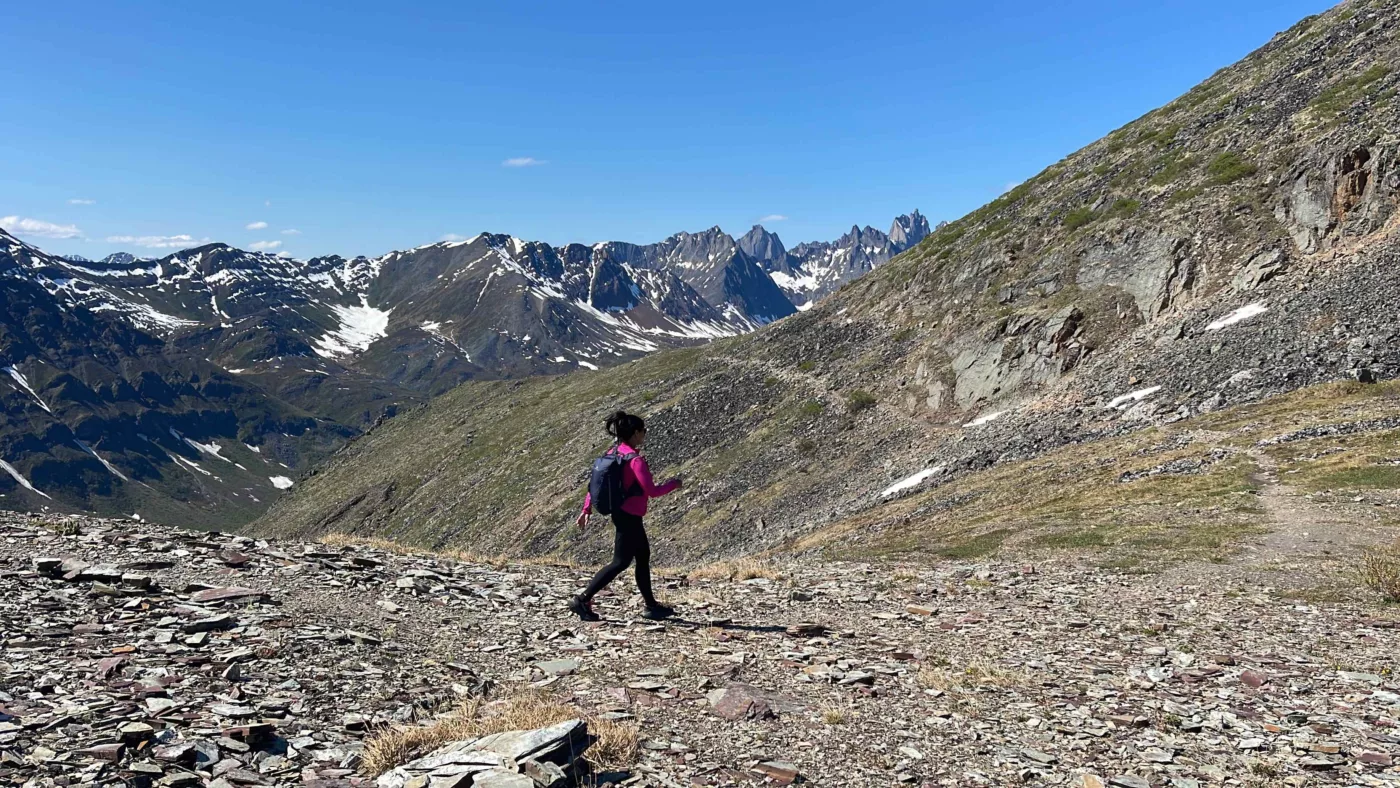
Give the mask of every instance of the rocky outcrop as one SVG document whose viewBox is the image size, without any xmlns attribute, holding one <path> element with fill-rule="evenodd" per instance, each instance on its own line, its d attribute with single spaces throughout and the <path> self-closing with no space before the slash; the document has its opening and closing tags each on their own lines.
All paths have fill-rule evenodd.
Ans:
<svg viewBox="0 0 1400 788">
<path fill-rule="evenodd" d="M 1297 250 L 1304 254 L 1311 254 L 1331 248 L 1347 239 L 1366 235 L 1381 229 L 1395 212 L 1400 193 L 1400 168 L 1397 164 L 1397 145 L 1334 148 L 1319 146 L 1285 172 L 1280 179 L 1280 196 L 1274 211 L 1276 217 L 1285 227 Z"/>
</svg>

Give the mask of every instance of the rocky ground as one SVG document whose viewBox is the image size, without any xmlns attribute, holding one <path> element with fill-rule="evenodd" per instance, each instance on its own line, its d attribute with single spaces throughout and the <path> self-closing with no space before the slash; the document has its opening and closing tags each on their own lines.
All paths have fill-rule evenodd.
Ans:
<svg viewBox="0 0 1400 788">
<path fill-rule="evenodd" d="M 120 521 L 6 516 L 0 523 L 0 783 L 35 785 L 134 784 L 235 786 L 298 783 L 328 786 L 360 783 L 363 742 L 378 729 L 423 719 L 465 697 L 542 691 L 603 719 L 636 721 L 642 753 L 624 785 L 779 785 L 794 779 L 817 785 L 1400 785 L 1400 678 L 1395 675 L 1400 610 L 1378 606 L 1298 604 L 1239 573 L 1200 574 L 1187 586 L 1171 575 L 1133 576 L 1071 566 L 813 564 L 762 568 L 769 577 L 665 580 L 662 593 L 681 608 L 683 618 L 662 625 L 642 620 L 629 581 L 598 601 L 603 623 L 586 626 L 563 613 L 564 601 L 586 578 L 587 568 L 476 565 L 367 547 L 262 541 Z"/>
</svg>

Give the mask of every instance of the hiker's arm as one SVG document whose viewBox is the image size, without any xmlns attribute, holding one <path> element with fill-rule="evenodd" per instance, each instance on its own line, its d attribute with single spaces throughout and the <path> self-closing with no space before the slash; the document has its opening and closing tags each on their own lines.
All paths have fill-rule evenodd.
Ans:
<svg viewBox="0 0 1400 788">
<path fill-rule="evenodd" d="M 660 485 L 656 485 L 648 464 L 644 457 L 639 456 L 632 461 L 631 467 L 645 495 L 650 498 L 657 498 L 668 494 L 680 487 L 680 479 L 672 479 Z"/>
<path fill-rule="evenodd" d="M 580 529 L 585 529 L 589 519 L 591 508 L 591 492 L 586 493 L 584 504 L 582 510 L 576 519 L 576 523 Z"/>
</svg>

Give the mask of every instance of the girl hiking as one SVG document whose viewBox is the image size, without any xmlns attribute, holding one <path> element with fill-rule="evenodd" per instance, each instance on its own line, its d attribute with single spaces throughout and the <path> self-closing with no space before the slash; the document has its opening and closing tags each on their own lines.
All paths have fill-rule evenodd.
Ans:
<svg viewBox="0 0 1400 788">
<path fill-rule="evenodd" d="M 678 476 L 656 486 L 646 459 L 640 452 L 647 435 L 644 422 L 640 417 L 619 410 L 605 419 L 605 429 L 618 443 L 596 462 L 583 509 L 575 522 L 581 530 L 586 529 L 592 511 L 596 508 L 600 514 L 609 514 L 616 528 L 613 560 L 598 571 L 582 594 L 572 599 L 568 608 L 585 621 L 601 620 L 591 607 L 593 598 L 634 560 L 637 586 L 646 605 L 643 617 L 659 621 L 675 614 L 673 609 L 659 603 L 653 595 L 650 571 L 650 548 L 643 522 L 649 499 L 666 495 L 680 488 L 682 483 Z"/>
</svg>

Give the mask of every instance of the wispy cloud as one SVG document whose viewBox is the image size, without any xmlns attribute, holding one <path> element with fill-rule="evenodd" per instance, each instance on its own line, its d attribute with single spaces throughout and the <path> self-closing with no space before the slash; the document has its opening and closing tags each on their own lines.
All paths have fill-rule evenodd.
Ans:
<svg viewBox="0 0 1400 788">
<path fill-rule="evenodd" d="M 256 221 L 246 225 L 244 229 L 251 230 L 260 230 L 268 228 L 268 223 L 264 221 Z"/>
<path fill-rule="evenodd" d="M 784 221 L 788 219 L 787 215 L 775 214 L 771 214 L 761 217 L 759 220 L 760 223 L 769 222 L 775 222 Z"/>
<path fill-rule="evenodd" d="M 289 259 L 293 257 L 289 252 L 285 251 L 281 251 L 276 254 L 277 258 Z"/>
<path fill-rule="evenodd" d="M 149 248 L 168 249 L 182 249 L 209 242 L 208 237 L 198 241 L 188 234 L 181 234 L 168 236 L 133 236 L 127 235 L 109 236 L 105 239 L 110 243 L 115 243 Z"/>
<path fill-rule="evenodd" d="M 281 234 L 286 235 L 300 235 L 301 231 L 299 229 L 291 228 L 281 230 Z"/>
<path fill-rule="evenodd" d="M 447 233 L 439 237 L 439 242 L 452 242 L 466 240 L 467 236 L 465 236 L 453 233 Z"/>
<path fill-rule="evenodd" d="M 68 239 L 83 238 L 83 233 L 74 225 L 62 225 L 20 216 L 6 216 L 0 218 L 0 226 L 12 233 L 19 236 L 58 239 Z"/>
<path fill-rule="evenodd" d="M 73 205 L 92 205 L 96 204 L 96 200 L 81 198 L 68 199 L 68 204 Z"/>
<path fill-rule="evenodd" d="M 1003 193 L 1009 192 L 1017 187 L 1021 185 L 1022 181 L 1013 181 L 1007 183 L 1003 191 Z"/>
<path fill-rule="evenodd" d="M 544 165 L 548 161 L 532 158 L 534 157 L 515 157 L 506 159 L 502 162 L 502 166 L 507 167 L 527 167 Z"/>
<path fill-rule="evenodd" d="M 271 201 L 269 200 L 265 200 L 265 207 L 270 207 L 271 205 Z"/>
<path fill-rule="evenodd" d="M 250 249 L 261 251 L 271 250 L 279 248 L 284 243 L 280 240 L 274 240 L 272 241 L 260 241 L 250 244 Z"/>
</svg>

